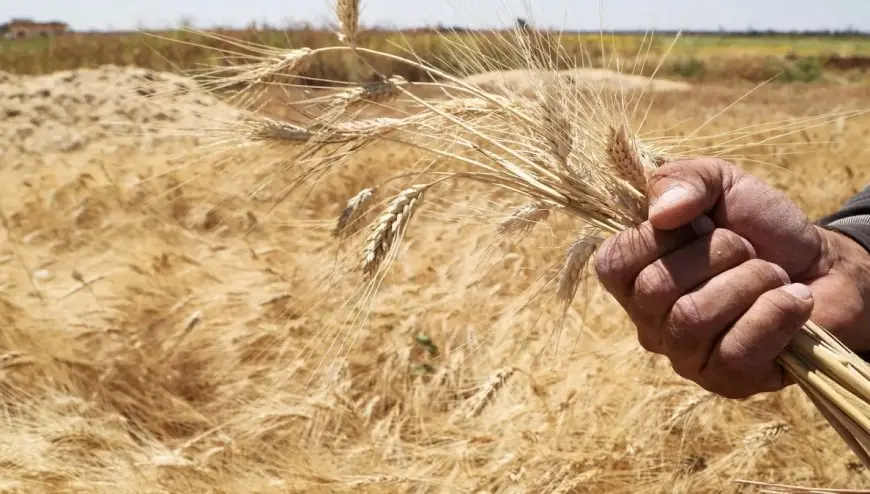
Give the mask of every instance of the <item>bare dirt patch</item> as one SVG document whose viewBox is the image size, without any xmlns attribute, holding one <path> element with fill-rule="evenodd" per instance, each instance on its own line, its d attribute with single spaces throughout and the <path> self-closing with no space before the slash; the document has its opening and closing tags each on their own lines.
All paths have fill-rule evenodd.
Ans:
<svg viewBox="0 0 870 494">
<path fill-rule="evenodd" d="M 14 149 L 27 153 L 64 152 L 77 150 L 99 140 L 124 136 L 150 143 L 168 136 L 165 131 L 170 128 L 188 128 L 203 120 L 218 118 L 222 110 L 220 102 L 201 91 L 195 82 L 182 76 L 131 67 L 105 66 L 100 68 L 58 72 L 46 76 L 26 77 L 0 73 L 0 138 Z"/>
</svg>

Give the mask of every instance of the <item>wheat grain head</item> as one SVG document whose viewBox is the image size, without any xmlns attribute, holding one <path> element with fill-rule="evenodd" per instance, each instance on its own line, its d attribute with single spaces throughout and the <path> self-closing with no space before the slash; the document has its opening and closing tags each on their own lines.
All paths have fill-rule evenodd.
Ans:
<svg viewBox="0 0 870 494">
<path fill-rule="evenodd" d="M 360 0 L 337 0 L 335 11 L 340 24 L 339 39 L 343 42 L 353 45 L 356 41 L 356 37 L 358 32 L 360 19 Z"/>
<path fill-rule="evenodd" d="M 392 200 L 385 210 L 378 218 L 366 243 L 363 254 L 363 270 L 366 275 L 372 276 L 376 273 L 382 262 L 396 242 L 403 234 L 413 214 L 418 207 L 424 193 L 433 184 L 422 184 L 413 186 L 403 191 Z"/>
<path fill-rule="evenodd" d="M 349 226 L 364 213 L 364 211 L 370 204 L 374 196 L 375 188 L 365 188 L 349 199 L 338 220 L 335 228 L 333 231 L 333 236 L 345 235 L 350 231 Z"/>
</svg>

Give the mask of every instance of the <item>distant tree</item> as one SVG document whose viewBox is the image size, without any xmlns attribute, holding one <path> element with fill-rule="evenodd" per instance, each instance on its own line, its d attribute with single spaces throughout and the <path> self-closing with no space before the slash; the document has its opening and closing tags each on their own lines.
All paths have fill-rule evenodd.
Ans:
<svg viewBox="0 0 870 494">
<path fill-rule="evenodd" d="M 193 27 L 193 21 L 194 23 L 192 16 L 188 15 L 184 16 L 182 16 L 179 20 L 178 24 L 180 28 L 185 29 L 189 29 Z"/>
</svg>

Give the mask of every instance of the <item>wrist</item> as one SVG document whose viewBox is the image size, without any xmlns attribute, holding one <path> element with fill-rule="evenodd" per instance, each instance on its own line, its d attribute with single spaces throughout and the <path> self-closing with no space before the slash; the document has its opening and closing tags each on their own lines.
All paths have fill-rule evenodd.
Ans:
<svg viewBox="0 0 870 494">
<path fill-rule="evenodd" d="M 821 236 L 821 252 L 814 271 L 813 279 L 801 280 L 813 288 L 815 303 L 812 319 L 830 331 L 855 352 L 870 352 L 870 251 L 849 236 L 838 231 L 817 227 Z"/>
<path fill-rule="evenodd" d="M 842 274 L 854 282 L 857 288 L 861 289 L 865 301 L 870 293 L 870 251 L 860 243 L 849 236 L 839 231 L 818 227 L 822 237 L 822 244 L 819 267 L 829 274 Z"/>
</svg>

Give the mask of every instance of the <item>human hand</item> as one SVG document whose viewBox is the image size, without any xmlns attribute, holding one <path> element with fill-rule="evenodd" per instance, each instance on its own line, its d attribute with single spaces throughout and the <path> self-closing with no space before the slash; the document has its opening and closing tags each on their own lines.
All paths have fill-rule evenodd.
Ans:
<svg viewBox="0 0 870 494">
<path fill-rule="evenodd" d="M 668 356 L 677 374 L 727 398 L 744 398 L 757 393 L 780 390 L 791 382 L 776 360 L 800 327 L 811 317 L 856 351 L 870 349 L 870 311 L 866 300 L 870 291 L 870 254 L 850 238 L 815 226 L 795 204 L 767 184 L 716 158 L 667 163 L 649 178 L 650 220 L 608 239 L 595 255 L 595 268 L 603 285 L 619 302 L 637 326 L 639 342 L 646 350 Z"/>
</svg>

